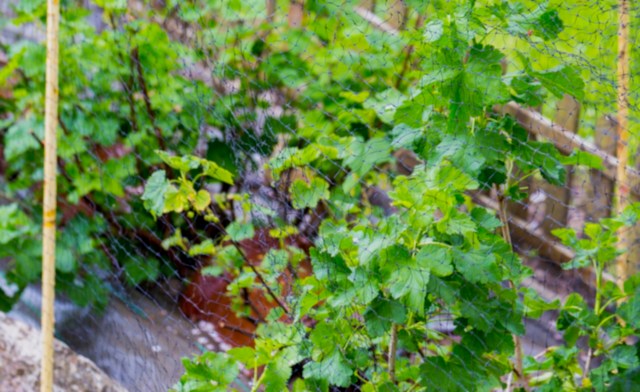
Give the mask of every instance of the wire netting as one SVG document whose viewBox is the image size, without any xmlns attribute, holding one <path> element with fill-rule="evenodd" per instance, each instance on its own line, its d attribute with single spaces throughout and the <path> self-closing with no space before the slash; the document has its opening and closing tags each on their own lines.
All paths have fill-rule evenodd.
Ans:
<svg viewBox="0 0 640 392">
<path fill-rule="evenodd" d="M 589 253 L 577 243 L 590 238 L 616 259 L 609 237 L 594 237 L 590 224 L 615 214 L 615 190 L 622 185 L 636 201 L 638 113 L 636 79 L 637 6 L 630 7 L 629 169 L 626 184 L 616 183 L 619 5 L 616 1 L 513 1 L 190 0 L 62 0 L 61 21 L 56 336 L 131 391 L 161 391 L 173 387 L 185 370 L 180 358 L 254 345 L 258 337 L 282 343 L 271 355 L 297 344 L 296 354 L 287 351 L 284 390 L 367 390 L 423 390 L 499 390 L 512 388 L 516 381 L 506 364 L 520 345 L 532 378 L 549 369 L 549 362 L 536 363 L 560 346 L 577 350 L 575 366 L 600 366 L 609 354 L 592 355 L 587 337 L 570 338 L 562 305 L 577 293 L 593 308 L 600 278 L 616 283 L 621 272 L 611 262 L 599 275 L 589 263 L 571 271 L 562 266 Z M 43 1 L 0 2 L 0 311 L 38 326 L 39 297 L 46 6 Z M 263 369 L 242 364 L 232 388 L 253 391 Z M 628 227 L 627 265 L 639 264 L 635 227 Z M 422 375 L 409 371 L 416 362 Z"/>
</svg>

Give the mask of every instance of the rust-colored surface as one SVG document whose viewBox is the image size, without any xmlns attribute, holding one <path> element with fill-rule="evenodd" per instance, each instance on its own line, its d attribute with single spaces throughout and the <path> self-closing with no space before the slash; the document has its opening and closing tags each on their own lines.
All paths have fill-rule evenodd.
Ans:
<svg viewBox="0 0 640 392">
<path fill-rule="evenodd" d="M 257 278 L 255 288 L 245 290 L 245 302 L 251 309 L 250 317 L 238 317 L 232 308 L 231 298 L 227 293 L 227 286 L 234 278 L 229 272 L 219 276 L 206 276 L 197 271 L 183 293 L 180 306 L 185 315 L 195 321 L 208 321 L 213 325 L 219 335 L 231 346 L 253 346 L 253 336 L 259 324 L 277 304 L 261 285 Z M 268 234 L 268 229 L 259 229 L 253 238 L 241 241 L 237 244 L 248 262 L 256 267 L 261 264 L 264 257 L 272 249 L 281 249 L 279 241 Z M 279 281 L 282 297 L 286 297 L 291 291 L 293 279 L 293 270 L 287 269 L 280 277 Z M 301 248 L 306 254 L 311 246 L 310 241 L 298 235 L 288 237 L 285 241 L 286 246 Z M 295 272 L 298 276 L 309 276 L 311 272 L 311 266 L 308 260 L 304 260 L 297 268 Z M 288 318 L 283 315 L 283 322 Z M 214 259 L 211 264 L 216 264 Z"/>
</svg>

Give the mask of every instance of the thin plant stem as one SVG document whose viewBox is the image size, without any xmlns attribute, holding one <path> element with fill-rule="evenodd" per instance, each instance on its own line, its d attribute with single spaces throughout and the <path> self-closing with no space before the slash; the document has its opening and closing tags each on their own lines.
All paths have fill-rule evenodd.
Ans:
<svg viewBox="0 0 640 392">
<path fill-rule="evenodd" d="M 519 336 L 513 334 L 514 347 L 515 351 L 515 370 L 524 387 L 528 392 L 530 389 L 528 380 L 523 369 L 523 357 L 522 344 Z M 510 248 L 513 249 L 512 239 L 511 238 L 505 200 L 504 193 L 498 190 L 498 202 L 499 206 L 498 211 L 499 217 L 502 224 L 502 233 L 504 240 L 508 243 Z M 509 286 L 512 290 L 516 290 L 514 282 L 509 279 Z"/>
<path fill-rule="evenodd" d="M 395 371 L 396 363 L 397 339 L 398 339 L 397 334 L 397 324 L 393 323 L 391 331 L 391 335 L 390 340 L 388 358 L 388 365 L 390 378 L 393 383 L 397 382 L 396 381 Z"/>
</svg>

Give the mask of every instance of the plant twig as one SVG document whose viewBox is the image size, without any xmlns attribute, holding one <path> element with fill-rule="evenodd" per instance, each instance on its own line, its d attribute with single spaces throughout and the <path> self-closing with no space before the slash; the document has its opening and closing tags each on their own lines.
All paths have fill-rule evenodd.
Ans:
<svg viewBox="0 0 640 392">
<path fill-rule="evenodd" d="M 135 105 L 133 96 L 134 72 L 135 74 L 133 61 L 129 61 L 129 75 L 126 81 L 121 81 L 122 86 L 125 92 L 130 112 L 130 123 L 133 131 L 137 132 L 139 128 L 138 126 Z M 112 30 L 117 31 L 117 25 L 113 14 L 110 14 L 109 17 L 110 23 Z M 124 66 L 125 64 L 125 60 L 123 55 L 121 51 L 117 52 L 120 63 Z"/>
<path fill-rule="evenodd" d="M 588 376 L 589 371 L 591 362 L 593 355 L 593 350 L 590 346 L 589 349 L 587 353 L 587 357 L 584 368 L 583 374 L 583 378 L 587 378 Z"/>
<path fill-rule="evenodd" d="M 137 78 L 142 92 L 146 110 L 148 115 L 150 119 L 155 132 L 156 137 L 159 145 L 162 150 L 166 150 L 166 145 L 163 138 L 160 128 L 157 126 L 156 115 L 155 111 L 152 107 L 146 81 L 143 70 L 139 55 L 139 50 L 137 47 L 132 50 L 131 56 L 137 72 Z"/>
<path fill-rule="evenodd" d="M 397 324 L 393 323 L 391 331 L 391 335 L 390 340 L 388 358 L 388 369 L 391 381 L 394 383 L 396 382 L 396 377 L 395 372 L 396 362 L 397 340 Z"/>
<path fill-rule="evenodd" d="M 402 68 L 395 83 L 395 89 L 399 89 L 402 83 L 402 82 L 411 62 L 412 56 L 415 49 L 413 45 L 409 45 L 404 48 L 405 56 L 403 63 Z M 415 25 L 416 30 L 420 28 L 424 20 L 421 14 L 417 19 Z"/>
<path fill-rule="evenodd" d="M 496 187 L 498 194 L 498 214 L 502 225 L 501 229 L 504 240 L 508 243 L 510 248 L 513 250 L 513 246 L 510 232 L 504 193 Z M 529 391 L 530 389 L 528 379 L 523 370 L 523 357 L 522 344 L 519 336 L 513 334 L 515 354 L 515 370 L 521 382 L 523 383 L 525 390 Z M 509 287 L 514 290 L 516 289 L 513 281 L 509 280 Z"/>
<path fill-rule="evenodd" d="M 261 284 L 272 298 L 285 313 L 285 314 L 289 315 L 290 311 L 288 307 L 284 301 L 278 297 L 275 293 L 269 286 L 263 276 L 251 262 L 244 253 L 238 242 L 232 240 L 231 242 L 238 251 L 245 262 L 251 269 L 256 275 L 258 279 Z"/>
</svg>

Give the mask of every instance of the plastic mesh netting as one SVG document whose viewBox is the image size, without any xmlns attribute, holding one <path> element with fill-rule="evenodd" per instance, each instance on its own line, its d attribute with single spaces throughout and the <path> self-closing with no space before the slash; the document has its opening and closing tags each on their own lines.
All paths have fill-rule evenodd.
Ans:
<svg viewBox="0 0 640 392">
<path fill-rule="evenodd" d="M 638 118 L 636 71 L 637 5 L 629 6 L 630 85 L 625 100 L 629 108 L 628 170 L 622 180 L 617 173 L 620 3 L 612 1 L 549 1 L 151 0 L 65 1 L 61 8 L 56 310 L 56 336 L 93 361 L 128 390 L 351 391 L 604 390 L 618 386 L 640 366 L 636 343 L 638 281 L 633 267 L 640 262 L 636 229 Z M 41 0 L 0 3 L 0 311 L 38 325 L 40 300 L 44 79 L 46 6 Z M 622 215 L 615 213 L 619 203 L 632 204 Z"/>
</svg>

